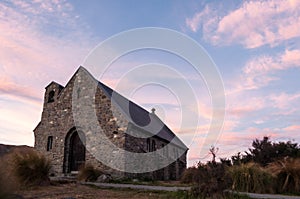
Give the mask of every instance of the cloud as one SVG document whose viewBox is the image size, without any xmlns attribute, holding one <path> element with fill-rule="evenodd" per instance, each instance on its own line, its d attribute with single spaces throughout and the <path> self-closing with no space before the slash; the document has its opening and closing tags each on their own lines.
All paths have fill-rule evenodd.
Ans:
<svg viewBox="0 0 300 199">
<path fill-rule="evenodd" d="M 284 52 L 280 52 L 272 56 L 264 54 L 254 57 L 247 61 L 238 75 L 234 78 L 226 82 L 229 86 L 226 92 L 227 95 L 231 95 L 242 92 L 252 90 L 258 90 L 269 85 L 272 81 L 280 80 L 280 74 L 279 72 L 292 69 L 296 69 L 300 68 L 300 50 L 296 49 L 290 50 L 286 49 Z"/>
<path fill-rule="evenodd" d="M 0 1 L 0 95 L 1 105 L 0 128 L 0 142 L 12 144 L 28 144 L 33 145 L 33 135 L 32 130 L 39 123 L 43 102 L 44 87 L 49 84 L 52 80 L 65 84 L 68 79 L 75 71 L 98 39 L 89 33 L 88 27 L 75 12 L 71 4 L 66 1 L 48 0 L 42 0 L 25 1 L 14 0 L 12 1 Z"/>
<path fill-rule="evenodd" d="M 273 46 L 274 46 L 283 41 L 300 36 L 300 11 L 300 2 L 296 0 L 271 0 L 263 1 L 257 0 L 259 1 L 245 1 L 237 8 L 226 14 L 223 14 L 222 10 L 210 12 L 212 6 L 206 6 L 202 11 L 197 13 L 191 18 L 186 19 L 186 25 L 194 32 L 198 31 L 201 26 L 204 38 L 215 44 L 229 45 L 234 43 L 242 45 L 247 48 L 256 48 L 267 44 Z M 206 20 L 210 18 L 213 20 Z"/>
<path fill-rule="evenodd" d="M 74 72 L 74 68 L 79 65 L 92 45 L 93 37 L 89 38 L 89 34 L 84 32 L 81 29 L 82 22 L 76 18 L 71 5 L 63 1 L 37 1 L 27 2 L 14 0 L 10 2 L 0 2 L 0 30 L 5 30 L 0 32 L 0 62 L 1 80 L 3 84 L 0 89 L 11 95 L 25 96 L 27 91 L 36 98 L 43 98 L 41 96 L 44 86 L 54 79 L 59 82 L 66 82 L 66 76 Z M 57 28 L 62 25 L 65 28 Z M 40 93 L 38 97 L 36 93 Z M 75 39 L 78 42 L 74 43 Z"/>
<path fill-rule="evenodd" d="M 186 24 L 193 32 L 197 32 L 201 26 L 205 32 L 205 30 L 209 31 L 210 27 L 210 25 L 214 25 L 217 21 L 216 17 L 212 16 L 216 14 L 212 8 L 208 5 L 202 10 L 203 11 L 197 13 L 191 18 L 187 18 L 186 20 Z"/>
<path fill-rule="evenodd" d="M 273 71 L 280 70 L 284 70 L 295 67 L 300 67 L 299 62 L 300 64 L 300 50 L 296 49 L 297 50 L 285 50 L 285 52 L 277 55 L 278 56 L 273 57 L 264 55 L 254 59 L 247 63 L 243 70 L 244 74 L 254 74 L 252 73 L 264 74 L 269 73 Z"/>
<path fill-rule="evenodd" d="M 273 94 L 269 96 L 271 103 L 272 101 L 272 106 L 275 108 L 283 110 L 289 110 L 296 105 L 300 105 L 300 103 L 298 103 L 300 98 L 300 93 L 288 94 L 284 92 L 283 93 L 277 94 Z"/>
<path fill-rule="evenodd" d="M 295 132 L 299 133 L 300 131 L 300 125 L 294 125 L 286 127 L 282 130 L 289 132 Z"/>
<path fill-rule="evenodd" d="M 265 99 L 262 97 L 249 97 L 241 99 L 243 97 L 234 96 L 228 104 L 227 108 L 226 109 L 226 113 L 231 117 L 240 118 L 244 116 L 248 115 L 252 112 L 260 110 L 264 108 L 265 108 L 266 104 L 265 103 Z"/>
<path fill-rule="evenodd" d="M 37 102 L 41 102 L 42 100 L 40 97 L 39 93 L 32 89 L 32 88 L 25 86 L 23 86 L 16 84 L 11 80 L 7 77 L 0 75 L 0 95 L 2 94 L 15 95 L 13 96 L 23 97 L 27 99 L 32 100 Z"/>
</svg>

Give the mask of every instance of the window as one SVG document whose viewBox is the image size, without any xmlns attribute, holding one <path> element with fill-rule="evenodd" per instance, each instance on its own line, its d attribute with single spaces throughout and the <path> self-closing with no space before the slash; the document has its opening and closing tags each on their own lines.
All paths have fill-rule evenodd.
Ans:
<svg viewBox="0 0 300 199">
<path fill-rule="evenodd" d="M 156 144 L 154 140 L 152 142 L 152 151 L 155 151 L 156 149 Z"/>
<path fill-rule="evenodd" d="M 150 152 L 150 140 L 151 139 L 147 138 L 147 151 Z"/>
<path fill-rule="evenodd" d="M 81 90 L 79 87 L 77 90 L 77 99 L 81 98 L 80 97 L 80 94 Z"/>
<path fill-rule="evenodd" d="M 50 91 L 48 97 L 48 103 L 54 102 L 54 99 L 55 91 Z"/>
<path fill-rule="evenodd" d="M 53 140 L 53 136 L 48 136 L 47 147 L 47 151 L 50 151 L 52 148 Z"/>
</svg>

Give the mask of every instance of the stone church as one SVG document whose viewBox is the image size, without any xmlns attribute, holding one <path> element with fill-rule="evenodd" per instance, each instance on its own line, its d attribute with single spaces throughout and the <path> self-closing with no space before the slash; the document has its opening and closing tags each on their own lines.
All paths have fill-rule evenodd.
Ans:
<svg viewBox="0 0 300 199">
<path fill-rule="evenodd" d="M 97 81 L 85 68 L 80 67 L 71 78 L 65 87 L 55 82 L 51 82 L 45 89 L 44 102 L 41 120 L 34 130 L 35 142 L 35 148 L 44 154 L 51 162 L 52 166 L 51 175 L 56 176 L 66 176 L 72 174 L 76 174 L 84 165 L 91 165 L 105 173 L 117 178 L 139 178 L 157 180 L 178 180 L 181 176 L 186 167 L 186 157 L 188 149 L 184 143 L 163 123 L 155 113 L 155 108 L 149 112 L 140 106 L 124 97 L 101 82 Z M 88 131 L 90 122 L 88 118 L 81 126 L 74 122 L 74 105 L 74 97 L 83 100 L 90 97 L 85 95 L 84 91 L 88 89 L 88 83 L 82 83 L 75 93 L 74 90 L 76 81 L 81 82 L 94 80 L 98 83 L 93 98 L 94 106 L 88 105 L 95 110 L 97 121 L 103 130 L 106 139 L 117 147 L 122 150 L 140 154 L 145 154 L 157 151 L 162 151 L 154 164 L 159 164 L 171 157 L 175 157 L 172 161 L 156 170 L 144 172 L 123 171 L 113 168 L 104 162 L 100 161 L 93 150 L 87 147 L 88 137 L 91 133 L 98 133 Z M 103 150 L 100 157 L 112 158 L 114 152 Z M 149 126 L 151 120 L 158 124 L 162 124 L 162 126 L 158 131 L 153 126 Z M 146 160 L 142 160 L 134 163 L 137 168 L 141 165 L 147 165 Z M 113 100 L 113 93 L 118 96 L 118 100 Z M 89 139 L 95 142 L 100 141 L 105 139 Z M 102 141 L 94 146 L 105 145 Z M 128 158 L 124 156 L 123 162 L 127 162 Z M 131 132 L 135 132 L 136 135 L 144 135 L 142 136 L 134 136 Z M 146 129 L 142 127 L 149 125 Z M 88 128 L 83 128 L 84 124 Z"/>
</svg>

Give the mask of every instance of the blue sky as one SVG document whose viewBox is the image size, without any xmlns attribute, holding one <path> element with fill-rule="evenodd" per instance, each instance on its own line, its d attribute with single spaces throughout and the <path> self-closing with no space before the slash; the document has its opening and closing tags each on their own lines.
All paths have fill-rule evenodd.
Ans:
<svg viewBox="0 0 300 199">
<path fill-rule="evenodd" d="M 216 64 L 224 82 L 226 98 L 226 115 L 223 130 L 216 144 L 219 148 L 218 157 L 225 157 L 247 149 L 253 139 L 269 135 L 273 141 L 289 140 L 300 141 L 300 87 L 300 1 L 295 0 L 233 1 L 154 1 L 78 1 L 41 0 L 27 1 L 13 0 L 0 2 L 0 143 L 34 145 L 33 131 L 40 119 L 45 86 L 53 80 L 65 85 L 89 52 L 98 44 L 113 35 L 133 28 L 152 27 L 169 28 L 187 35 L 202 45 Z M 189 77 L 198 98 L 199 124 L 177 132 L 180 113 L 174 99 L 162 89 L 147 87 L 138 90 L 129 97 L 149 110 L 153 105 L 157 105 L 159 114 L 171 128 L 186 142 L 190 149 L 188 156 L 190 166 L 197 161 L 209 158 L 202 145 L 210 123 L 212 110 L 209 93 L 203 80 L 193 78 L 191 71 L 187 70 L 188 64 L 173 55 L 163 52 L 149 50 L 141 52 L 135 52 L 123 57 L 111 66 L 110 72 L 101 80 L 113 88 L 116 88 L 116 80 L 134 66 L 151 62 L 170 65 Z M 128 82 L 123 89 L 129 89 L 137 82 Z M 146 97 L 150 92 L 152 97 Z"/>
</svg>

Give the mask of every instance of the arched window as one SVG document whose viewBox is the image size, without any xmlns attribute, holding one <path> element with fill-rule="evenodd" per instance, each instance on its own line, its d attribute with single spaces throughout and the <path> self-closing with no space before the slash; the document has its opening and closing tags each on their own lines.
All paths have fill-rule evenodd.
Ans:
<svg viewBox="0 0 300 199">
<path fill-rule="evenodd" d="M 53 136 L 48 136 L 47 145 L 47 151 L 50 151 L 52 148 L 53 140 Z"/>
<path fill-rule="evenodd" d="M 54 99 L 55 91 L 50 91 L 48 97 L 48 103 L 54 102 Z"/>
</svg>

